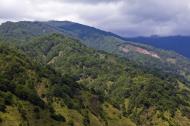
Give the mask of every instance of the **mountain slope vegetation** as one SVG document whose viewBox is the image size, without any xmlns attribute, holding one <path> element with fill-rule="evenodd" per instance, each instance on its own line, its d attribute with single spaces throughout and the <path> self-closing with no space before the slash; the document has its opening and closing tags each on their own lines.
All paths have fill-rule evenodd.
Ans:
<svg viewBox="0 0 190 126">
<path fill-rule="evenodd" d="M 109 32 L 107 32 L 91 27 L 76 23 L 70 22 L 55 21 L 51 21 L 45 23 L 49 25 L 50 26 L 54 27 L 58 30 L 62 32 L 63 31 L 70 34 L 70 36 L 74 37 L 80 40 L 84 44 L 95 49 L 105 51 L 109 53 L 116 54 L 120 56 L 124 57 L 132 61 L 138 62 L 140 64 L 144 66 L 148 66 L 150 68 L 161 70 L 166 69 L 166 71 L 179 74 L 184 77 L 190 81 L 190 60 L 176 53 L 171 51 L 167 51 L 159 49 L 153 48 L 153 47 L 141 44 L 135 43 L 129 39 L 129 40 L 116 35 Z M 144 50 L 150 51 L 158 55 L 159 59 L 151 55 L 147 55 L 146 53 L 137 52 L 132 48 L 131 47 L 140 48 Z M 130 50 L 131 51 L 126 52 L 120 49 L 124 46 L 126 46 L 130 47 Z"/>
<path fill-rule="evenodd" d="M 17 46 L 27 42 L 33 37 L 40 35 L 46 35 L 54 33 L 57 33 L 72 37 L 72 38 L 79 39 L 81 43 L 85 44 L 87 46 L 92 48 L 121 56 L 126 58 L 134 62 L 136 62 L 144 67 L 148 66 L 148 68 L 153 69 L 164 70 L 168 72 L 173 73 L 179 74 L 189 81 L 190 81 L 190 60 L 174 52 L 170 51 L 166 51 L 154 48 L 153 47 L 128 41 L 126 39 L 109 32 L 106 32 L 95 28 L 80 24 L 72 22 L 66 21 L 60 21 L 38 22 L 28 22 L 22 21 L 24 22 L 15 22 L 17 23 L 9 22 L 5 23 L 0 26 L 0 38 L 7 43 L 15 44 Z M 151 55 L 137 51 L 135 48 L 139 48 L 146 51 L 151 52 L 158 55 L 159 59 Z M 125 46 L 132 48 L 127 52 L 122 49 Z"/>
<path fill-rule="evenodd" d="M 76 78 L 77 82 L 92 92 L 93 92 L 115 107 L 125 116 L 132 119 L 137 125 L 141 125 L 145 124 L 150 125 L 152 124 L 148 124 L 150 120 L 141 120 L 141 116 L 145 115 L 152 109 L 155 113 L 153 115 L 157 113 L 162 113 L 169 112 L 169 118 L 173 118 L 177 112 L 185 114 L 188 117 L 189 102 L 184 101 L 184 99 L 189 99 L 189 95 L 184 95 L 184 93 L 189 93 L 189 91 L 180 88 L 181 84 L 189 90 L 188 83 L 181 78 L 181 77 L 174 74 L 169 74 L 163 71 L 150 71 L 145 68 L 140 67 L 136 64 L 128 60 L 120 58 L 109 54 L 98 52 L 83 45 L 79 43 L 79 41 L 74 39 L 57 34 L 52 34 L 54 35 L 38 37 L 33 40 L 36 40 L 25 46 L 21 48 L 29 55 L 33 57 L 42 60 L 46 64 L 48 64 L 53 67 L 64 75 L 71 75 Z M 171 124 L 177 125 L 177 123 L 171 120 Z M 128 104 L 126 108 L 126 101 L 128 101 Z"/>
<path fill-rule="evenodd" d="M 4 126 L 16 125 L 45 126 L 59 126 L 63 125 L 68 126 L 128 126 L 183 126 L 189 126 L 190 118 L 190 85 L 186 75 L 182 76 L 176 69 L 184 72 L 184 63 L 182 67 L 178 64 L 172 65 L 175 69 L 171 69 L 170 63 L 166 64 L 167 55 L 165 56 L 165 51 L 155 49 L 151 47 L 137 44 L 118 42 L 114 40 L 114 48 L 108 48 L 114 52 L 111 52 L 102 46 L 98 51 L 88 46 L 85 40 L 80 39 L 72 34 L 66 28 L 63 32 L 51 24 L 46 27 L 52 29 L 47 32 L 43 32 L 47 24 L 40 23 L 33 27 L 33 23 L 25 24 L 19 22 L 21 26 L 17 26 L 12 29 L 16 29 L 20 28 L 19 32 L 10 33 L 12 28 L 5 32 L 7 26 L 0 31 L 1 44 L 0 48 L 0 123 Z M 38 33 L 32 34 L 29 30 L 31 27 L 37 29 Z M 26 30 L 26 37 L 21 31 Z M 108 33 L 103 37 L 108 36 L 112 33 Z M 99 31 L 99 36 L 104 31 Z M 174 62 L 171 58 L 169 62 Z M 106 40 L 104 43 L 109 45 Z M 10 24 L 15 26 L 15 23 Z M 25 27 L 26 24 L 30 26 Z M 184 59 L 183 61 L 189 62 Z M 43 25 L 43 28 L 39 26 Z M 106 52 L 99 50 L 105 50 Z"/>
<path fill-rule="evenodd" d="M 85 98 L 83 98 L 82 93 L 81 87 L 77 84 L 73 78 L 69 77 L 63 77 L 58 73 L 49 67 L 37 65 L 37 64 L 29 61 L 31 60 L 17 50 L 9 48 L 6 46 L 0 46 L 0 58 L 1 56 L 0 65 L 0 71 L 1 69 L 0 78 L 0 125 L 5 126 L 18 126 L 23 125 L 30 126 L 28 125 L 37 126 L 48 126 L 55 125 L 53 126 L 68 125 L 72 125 L 76 122 L 76 125 L 85 125 L 86 120 L 88 124 L 88 111 L 84 108 L 89 105 L 81 107 L 82 103 Z M 93 94 L 89 94 L 88 98 L 95 97 Z M 99 120 L 91 114 L 96 120 Z M 88 92 L 85 93 L 88 94 Z"/>
</svg>

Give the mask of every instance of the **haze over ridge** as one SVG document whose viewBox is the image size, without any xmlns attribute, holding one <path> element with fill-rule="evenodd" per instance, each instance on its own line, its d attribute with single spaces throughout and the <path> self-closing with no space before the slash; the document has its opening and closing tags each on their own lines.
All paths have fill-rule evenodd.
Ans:
<svg viewBox="0 0 190 126">
<path fill-rule="evenodd" d="M 174 35 L 190 35 L 189 25 L 190 17 L 190 1 L 186 0 L 166 0 L 168 1 L 160 0 L 145 0 L 141 2 L 137 0 L 95 0 L 91 1 L 87 0 L 48 0 L 45 2 L 41 0 L 0 0 L 0 22 L 10 21 L 33 20 L 38 20 L 42 21 L 51 20 L 67 20 L 77 22 L 88 25 L 103 29 L 104 30 L 113 32 L 123 36 L 147 36 L 155 34 L 163 36 Z"/>
</svg>

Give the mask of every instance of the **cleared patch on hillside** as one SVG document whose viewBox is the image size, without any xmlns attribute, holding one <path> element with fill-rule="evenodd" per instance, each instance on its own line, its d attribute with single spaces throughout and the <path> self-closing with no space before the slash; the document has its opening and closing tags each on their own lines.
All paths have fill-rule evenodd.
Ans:
<svg viewBox="0 0 190 126">
<path fill-rule="evenodd" d="M 156 53 L 152 51 L 150 51 L 146 49 L 139 47 L 138 47 L 131 45 L 127 45 L 123 46 L 120 46 L 120 50 L 125 53 L 134 52 L 140 53 L 141 54 L 148 55 L 152 57 L 160 59 L 160 56 Z"/>
</svg>

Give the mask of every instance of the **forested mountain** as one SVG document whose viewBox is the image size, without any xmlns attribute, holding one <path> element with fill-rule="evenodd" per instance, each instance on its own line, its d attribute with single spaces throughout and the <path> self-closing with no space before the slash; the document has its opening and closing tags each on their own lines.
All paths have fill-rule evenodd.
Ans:
<svg viewBox="0 0 190 126">
<path fill-rule="evenodd" d="M 87 46 L 92 48 L 121 56 L 126 58 L 132 61 L 142 65 L 151 69 L 164 70 L 168 72 L 173 73 L 179 74 L 186 79 L 190 81 L 190 60 L 176 53 L 171 51 L 167 51 L 151 47 L 146 45 L 134 43 L 135 42 L 126 41 L 126 39 L 109 32 L 106 32 L 95 28 L 80 24 L 72 22 L 66 21 L 60 21 L 38 22 L 32 22 L 22 21 L 17 23 L 9 22 L 5 23 L 0 26 L 0 39 L 3 39 L 3 41 L 8 41 L 5 43 L 11 43 L 11 45 L 15 44 L 16 46 L 26 44 L 30 41 L 32 37 L 49 34 L 56 33 L 72 37 L 72 38 L 79 39 L 81 43 L 85 44 Z"/>
<path fill-rule="evenodd" d="M 0 124 L 4 126 L 21 126 L 19 125 L 33 126 L 90 126 L 166 126 L 170 125 L 175 126 L 190 126 L 190 84 L 188 80 L 188 74 L 185 73 L 185 65 L 189 63 L 188 60 L 177 54 L 153 48 L 145 45 L 133 44 L 129 42 L 127 44 L 120 38 L 111 33 L 107 33 L 97 30 L 101 33 L 96 33 L 96 30 L 89 34 L 89 38 L 95 34 L 102 35 L 99 39 L 105 44 L 111 44 L 104 37 L 111 39 L 112 36 L 114 43 L 110 46 L 109 50 L 103 47 L 99 48 L 95 46 L 91 49 L 86 40 L 77 35 L 72 34 L 66 29 L 62 32 L 59 28 L 55 28 L 54 24 L 50 24 L 35 22 L 28 22 L 10 23 L 0 26 L 0 36 L 2 45 L 0 47 Z M 33 33 L 31 28 L 35 29 L 39 33 Z M 98 40 L 96 35 L 96 40 L 92 41 L 91 44 Z M 166 61 L 169 56 L 173 58 Z M 110 52 L 111 48 L 115 51 Z M 6 29 L 9 25 L 10 29 Z M 84 28 L 81 32 L 86 30 Z M 90 40 L 85 36 L 86 39 Z M 178 61 L 180 59 L 183 61 Z"/>
</svg>

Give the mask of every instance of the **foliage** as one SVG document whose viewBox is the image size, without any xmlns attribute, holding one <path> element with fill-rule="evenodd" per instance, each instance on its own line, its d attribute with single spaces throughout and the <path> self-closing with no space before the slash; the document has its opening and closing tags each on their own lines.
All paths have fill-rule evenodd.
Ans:
<svg viewBox="0 0 190 126">
<path fill-rule="evenodd" d="M 59 121 L 65 122 L 66 120 L 64 119 L 66 118 L 59 114 L 52 114 L 51 116 L 54 120 Z"/>
<path fill-rule="evenodd" d="M 48 32 L 43 34 L 43 30 L 47 25 L 38 22 L 35 25 L 25 22 L 16 25 L 13 23 L 3 25 L 3 32 L 0 27 L 0 34 L 2 31 L 4 39 L 2 43 L 7 40 L 10 45 L 15 44 L 18 49 L 16 49 L 1 45 L 0 48 L 0 91 L 3 95 L 0 95 L 0 108 L 2 112 L 10 111 L 10 108 L 18 110 L 21 117 L 26 123 L 31 124 L 30 119 L 36 119 L 40 120 L 44 118 L 53 122 L 53 125 L 64 124 L 65 120 L 67 125 L 81 124 L 82 125 L 90 125 L 95 120 L 101 124 L 110 125 L 113 120 L 118 121 L 131 118 L 136 125 L 143 125 L 150 124 L 150 120 L 157 119 L 172 124 L 175 120 L 177 110 L 188 120 L 189 116 L 190 96 L 188 82 L 184 76 L 178 76 L 179 68 L 184 68 L 184 66 L 176 67 L 180 64 L 175 65 L 167 64 L 163 61 L 149 57 L 132 53 L 128 55 L 119 53 L 117 39 L 108 37 L 112 34 L 102 32 L 90 31 L 88 33 L 89 38 L 84 34 L 74 28 L 72 32 L 77 32 L 77 37 L 83 40 L 82 42 L 91 47 L 127 57 L 129 60 L 118 56 L 89 48 L 81 43 L 80 41 L 73 38 L 59 34 L 48 34 L 55 31 L 48 27 Z M 102 107 L 105 102 L 113 105 L 114 112 L 107 111 Z M 161 113 L 164 118 L 155 117 L 157 113 Z M 163 115 L 167 112 L 170 114 L 168 119 Z M 126 98 L 129 101 L 127 107 L 125 103 Z M 181 89 L 179 83 L 186 87 Z M 6 32 L 4 31 L 9 26 L 11 28 Z M 71 120 L 74 122 L 67 122 L 67 120 Z M 176 69 L 170 69 L 171 66 Z M 113 119 L 108 116 L 112 115 Z M 25 29 L 26 27 L 32 31 Z M 155 113 L 149 116 L 150 113 Z M 9 37 L 10 34 L 13 38 Z M 10 38 L 5 40 L 6 37 Z M 69 31 L 73 29 L 67 29 Z"/>
<path fill-rule="evenodd" d="M 77 40 L 57 34 L 51 34 L 53 35 L 35 38 L 34 41 L 27 45 L 21 48 L 26 51 L 27 54 L 36 59 L 40 61 L 43 60 L 41 58 L 43 54 L 45 60 L 44 64 L 48 64 L 55 68 L 56 70 L 61 72 L 63 76 L 70 75 L 83 86 L 92 92 L 96 94 L 101 98 L 108 101 L 116 107 L 122 110 L 125 114 L 125 109 L 122 109 L 121 105 L 124 103 L 124 99 L 129 98 L 129 105 L 127 111 L 128 115 L 132 114 L 133 116 L 135 108 L 143 108 L 144 111 L 149 108 L 154 107 L 159 111 L 163 112 L 168 110 L 173 116 L 178 109 L 182 110 L 183 107 L 188 108 L 188 103 L 183 100 L 186 95 L 180 94 L 180 90 L 178 84 L 178 80 L 184 83 L 184 79 L 180 76 L 173 74 L 157 69 L 148 69 L 128 60 L 109 54 L 103 52 L 99 52 L 89 48 L 79 43 Z M 62 86 L 55 86 L 52 88 L 52 92 L 55 96 L 67 99 L 70 98 L 65 96 L 66 91 L 68 93 L 73 91 L 69 91 L 68 87 Z M 71 100 L 64 100 L 71 109 L 74 105 L 73 102 L 67 102 Z M 45 52 L 40 48 L 45 46 L 44 51 L 47 47 L 49 52 Z M 141 113 L 137 113 L 135 118 L 140 118 Z M 36 50 L 36 55 L 30 55 L 30 52 L 35 52 Z M 51 47 L 51 49 L 46 45 L 47 42 Z M 73 107 L 75 108 L 80 109 L 80 107 Z"/>
</svg>

